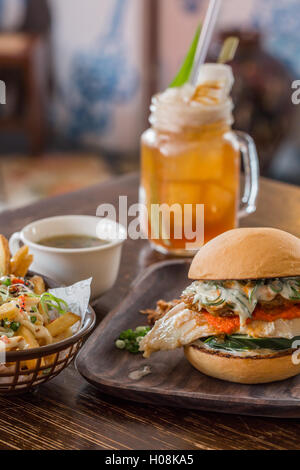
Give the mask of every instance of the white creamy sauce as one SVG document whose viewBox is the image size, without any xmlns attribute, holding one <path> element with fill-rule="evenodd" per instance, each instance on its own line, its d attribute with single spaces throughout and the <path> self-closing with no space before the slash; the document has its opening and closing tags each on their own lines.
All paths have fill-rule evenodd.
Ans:
<svg viewBox="0 0 300 470">
<path fill-rule="evenodd" d="M 199 312 L 202 308 L 211 311 L 216 311 L 221 308 L 228 306 L 230 310 L 240 317 L 241 325 L 245 325 L 247 319 L 251 317 L 259 301 L 271 301 L 278 295 L 282 296 L 284 299 L 292 301 L 300 301 L 300 291 L 299 278 L 287 278 L 283 279 L 278 279 L 254 282 L 246 284 L 238 281 L 226 281 L 222 282 L 204 281 L 194 281 L 182 294 L 193 298 L 193 304 L 197 305 Z"/>
<path fill-rule="evenodd" d="M 128 376 L 131 380 L 137 381 L 144 377 L 145 376 L 149 375 L 151 372 L 151 368 L 148 366 L 143 367 L 143 368 L 130 372 Z"/>
</svg>

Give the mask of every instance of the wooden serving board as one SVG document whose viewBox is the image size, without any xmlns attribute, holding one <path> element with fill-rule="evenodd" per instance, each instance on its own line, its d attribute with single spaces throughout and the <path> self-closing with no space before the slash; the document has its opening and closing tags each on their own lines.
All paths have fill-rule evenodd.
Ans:
<svg viewBox="0 0 300 470">
<path fill-rule="evenodd" d="M 130 292 L 123 302 L 106 317 L 84 346 L 76 362 L 79 371 L 85 379 L 107 394 L 134 401 L 154 404 L 158 406 L 171 406 L 238 414 L 298 418 L 300 417 L 300 376 L 280 382 L 260 385 L 241 385 L 218 380 L 204 375 L 194 369 L 185 358 L 182 350 L 155 353 L 148 359 L 116 349 L 114 343 L 120 332 L 126 329 L 146 324 L 146 318 L 138 312 L 143 309 L 154 308 L 157 300 L 161 299 L 170 300 L 178 297 L 189 282 L 187 275 L 189 264 L 184 259 L 159 263 L 151 266 L 132 284 Z M 129 378 L 131 372 L 143 369 L 144 366 L 150 366 L 151 373 L 137 381 Z"/>
</svg>

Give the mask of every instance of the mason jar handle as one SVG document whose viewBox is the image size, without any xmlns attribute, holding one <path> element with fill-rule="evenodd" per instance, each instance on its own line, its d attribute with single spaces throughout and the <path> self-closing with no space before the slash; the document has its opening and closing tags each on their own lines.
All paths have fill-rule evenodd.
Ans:
<svg viewBox="0 0 300 470">
<path fill-rule="evenodd" d="M 247 134 L 237 130 L 235 133 L 237 137 L 244 165 L 245 181 L 244 193 L 242 199 L 240 209 L 238 214 L 240 218 L 248 216 L 256 211 L 256 205 L 259 192 L 259 174 L 260 176 L 259 161 L 256 146 L 253 139 Z"/>
</svg>

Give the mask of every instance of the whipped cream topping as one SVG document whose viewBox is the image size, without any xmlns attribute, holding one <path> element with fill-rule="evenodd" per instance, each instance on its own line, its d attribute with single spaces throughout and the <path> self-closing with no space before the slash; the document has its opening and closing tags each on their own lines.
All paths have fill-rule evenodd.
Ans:
<svg viewBox="0 0 300 470">
<path fill-rule="evenodd" d="M 186 84 L 178 88 L 170 88 L 163 92 L 154 96 L 150 107 L 151 113 L 149 121 L 153 127 L 159 130 L 167 132 L 179 132 L 183 129 L 192 127 L 195 128 L 219 122 L 224 122 L 231 126 L 234 121 L 232 113 L 233 109 L 233 103 L 230 95 L 234 81 L 232 70 L 230 66 L 218 64 L 204 64 L 200 69 L 196 87 L 190 84 Z"/>
</svg>

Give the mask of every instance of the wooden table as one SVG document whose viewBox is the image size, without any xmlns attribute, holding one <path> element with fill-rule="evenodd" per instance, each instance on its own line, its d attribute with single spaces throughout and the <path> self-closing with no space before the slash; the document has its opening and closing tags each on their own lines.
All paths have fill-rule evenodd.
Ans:
<svg viewBox="0 0 300 470">
<path fill-rule="evenodd" d="M 298 449 L 299 445 L 300 422 L 296 420 L 249 417 L 165 408 L 160 408 L 127 402 L 103 395 L 86 382 L 72 365 L 56 378 L 33 393 L 22 396 L 0 399 L 0 449 L 7 449 L 147 449 L 169 450 L 222 449 Z M 45 200 L 21 209 L 5 212 L 0 215 L 0 231 L 7 236 L 32 221 L 42 217 L 67 214 L 86 214 L 95 215 L 97 206 L 104 202 L 118 203 L 118 195 L 129 195 L 129 205 L 137 200 L 138 175 L 128 175 L 89 189 Z M 242 222 L 243 226 L 271 226 L 281 228 L 300 236 L 300 189 L 263 179 L 257 213 Z M 151 251 L 147 241 L 126 241 L 119 278 L 113 292 L 108 292 L 95 305 L 99 321 L 124 298 L 134 278 L 148 265 L 165 257 Z"/>
</svg>

